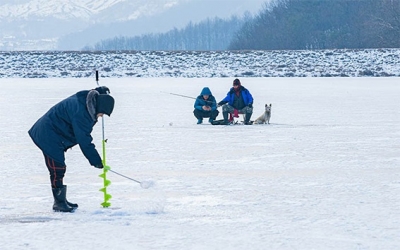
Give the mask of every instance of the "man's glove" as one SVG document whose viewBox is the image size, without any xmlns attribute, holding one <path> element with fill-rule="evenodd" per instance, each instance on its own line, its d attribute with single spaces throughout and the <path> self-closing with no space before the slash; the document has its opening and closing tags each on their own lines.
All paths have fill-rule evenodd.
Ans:
<svg viewBox="0 0 400 250">
<path fill-rule="evenodd" d="M 100 169 L 104 169 L 102 168 L 104 167 L 102 163 L 98 164 L 93 167 Z"/>
<path fill-rule="evenodd" d="M 228 102 L 220 101 L 218 104 L 218 106 L 221 106 L 227 103 Z"/>
<path fill-rule="evenodd" d="M 254 107 L 253 106 L 253 104 L 251 103 L 247 106 L 250 108 Z"/>
</svg>

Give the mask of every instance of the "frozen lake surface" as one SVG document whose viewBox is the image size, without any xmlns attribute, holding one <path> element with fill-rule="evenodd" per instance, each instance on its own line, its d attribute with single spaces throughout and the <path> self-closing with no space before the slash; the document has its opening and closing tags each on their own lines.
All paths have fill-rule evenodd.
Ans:
<svg viewBox="0 0 400 250">
<path fill-rule="evenodd" d="M 271 125 L 227 126 L 197 125 L 192 112 L 194 100 L 169 94 L 174 93 L 196 97 L 204 86 L 209 86 L 218 102 L 225 96 L 234 79 L 230 78 L 101 78 L 99 84 L 108 86 L 116 100 L 115 113 L 105 119 L 107 162 L 113 170 L 139 180 L 155 180 L 156 186 L 144 190 L 136 183 L 112 173 L 107 174 L 112 184 L 108 190 L 112 196 L 110 208 L 102 208 L 101 180 L 98 176 L 102 171 L 91 167 L 77 146 L 66 153 L 67 172 L 64 181 L 68 186 L 68 199 L 79 204 L 77 211 L 71 214 L 52 213 L 52 195 L 43 156 L 30 139 L 27 132 L 34 122 L 55 103 L 80 90 L 94 88 L 96 84 L 93 78 L 74 78 L 30 79 L 10 78 L 0 79 L 2 94 L 0 98 L 0 130 L 2 137 L 0 148 L 1 181 L 0 228 L 0 249 L 260 249 L 400 249 L 400 135 L 399 82 L 396 78 L 241 78 L 242 84 L 251 91 L 255 100 L 253 119 L 261 115 L 265 103 L 272 103 Z M 95 126 L 92 134 L 97 148 L 101 151 L 101 122 Z"/>
</svg>

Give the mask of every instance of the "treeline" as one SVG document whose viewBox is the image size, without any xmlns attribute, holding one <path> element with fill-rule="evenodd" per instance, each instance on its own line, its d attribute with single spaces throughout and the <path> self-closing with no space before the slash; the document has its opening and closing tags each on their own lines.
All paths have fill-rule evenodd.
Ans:
<svg viewBox="0 0 400 250">
<path fill-rule="evenodd" d="M 208 19 L 197 24 L 190 23 L 183 29 L 174 29 L 168 32 L 160 34 L 150 34 L 133 37 L 117 37 L 112 39 L 100 41 L 91 48 L 84 49 L 95 50 L 279 50 L 320 49 L 340 49 L 347 48 L 351 49 L 374 48 L 400 48 L 400 0 L 272 0 L 266 3 L 258 15 L 252 16 L 248 13 L 241 18 L 234 16 L 227 20 L 218 18 Z"/>
<path fill-rule="evenodd" d="M 174 29 L 168 32 L 159 34 L 148 34 L 140 36 L 130 37 L 116 37 L 112 39 L 103 40 L 97 43 L 92 47 L 87 47 L 83 50 L 226 50 L 228 47 L 237 31 L 242 27 L 245 22 L 250 20 L 251 16 L 247 13 L 242 17 L 233 16 L 229 19 L 216 18 L 212 19 L 209 18 L 197 24 L 189 23 L 184 29 Z"/>
<path fill-rule="evenodd" d="M 263 10 L 253 20 L 247 21 L 233 39 L 228 49 L 235 50 L 251 49 L 270 50 L 291 49 L 366 48 L 400 48 L 400 0 L 394 0 L 279 0 L 273 0 L 269 4 L 265 4 Z"/>
</svg>

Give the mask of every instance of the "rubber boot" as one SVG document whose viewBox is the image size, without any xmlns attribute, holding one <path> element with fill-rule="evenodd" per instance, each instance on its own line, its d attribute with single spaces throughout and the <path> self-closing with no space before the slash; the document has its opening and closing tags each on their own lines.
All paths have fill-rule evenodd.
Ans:
<svg viewBox="0 0 400 250">
<path fill-rule="evenodd" d="M 66 201 L 67 205 L 75 209 L 78 208 L 78 204 L 69 202 L 66 197 Z M 66 185 L 62 186 L 66 188 L 67 186 Z"/>
<path fill-rule="evenodd" d="M 62 188 L 52 188 L 53 195 L 54 199 L 53 210 L 56 212 L 73 212 L 74 208 L 70 206 L 66 203 L 66 196 L 67 186 L 64 185 Z"/>
<path fill-rule="evenodd" d="M 78 208 L 78 204 L 69 202 L 70 201 L 66 200 L 67 205 L 75 209 L 76 208 Z"/>
<path fill-rule="evenodd" d="M 228 125 L 229 124 L 228 117 L 228 112 L 224 111 L 223 114 L 223 119 L 224 117 L 223 124 Z"/>
<path fill-rule="evenodd" d="M 250 119 L 252 115 L 252 113 L 246 113 L 245 115 L 245 119 L 244 124 L 247 125 L 251 125 L 250 120 Z"/>
</svg>

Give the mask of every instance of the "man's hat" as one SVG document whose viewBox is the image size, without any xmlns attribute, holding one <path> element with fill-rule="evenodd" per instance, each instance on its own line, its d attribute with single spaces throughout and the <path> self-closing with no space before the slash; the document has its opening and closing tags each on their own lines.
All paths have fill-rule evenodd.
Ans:
<svg viewBox="0 0 400 250">
<path fill-rule="evenodd" d="M 110 116 L 113 110 L 115 101 L 113 97 L 107 94 L 101 94 L 97 96 L 96 105 L 96 114 L 102 113 L 107 115 Z"/>
</svg>

